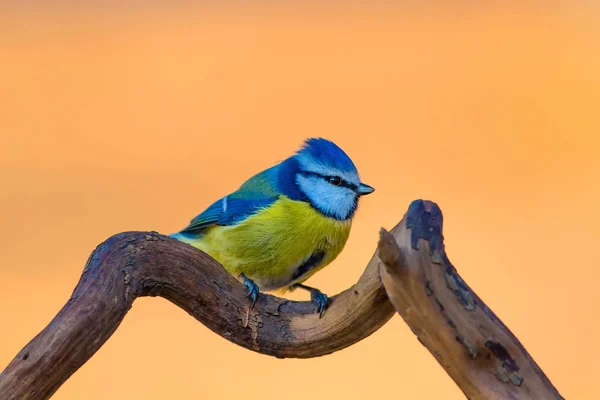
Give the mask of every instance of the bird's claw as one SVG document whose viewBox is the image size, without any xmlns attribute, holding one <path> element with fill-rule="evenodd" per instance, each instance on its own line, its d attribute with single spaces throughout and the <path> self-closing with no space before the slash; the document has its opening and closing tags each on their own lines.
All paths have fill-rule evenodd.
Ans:
<svg viewBox="0 0 600 400">
<path fill-rule="evenodd" d="M 317 289 L 311 289 L 311 302 L 317 305 L 317 310 L 319 313 L 319 318 L 321 318 L 328 304 L 328 296 Z"/>
<path fill-rule="evenodd" d="M 242 275 L 243 283 L 248 289 L 248 292 L 246 296 L 250 298 L 251 304 L 250 308 L 253 309 L 257 300 L 259 291 L 259 287 L 250 279 Z"/>
</svg>

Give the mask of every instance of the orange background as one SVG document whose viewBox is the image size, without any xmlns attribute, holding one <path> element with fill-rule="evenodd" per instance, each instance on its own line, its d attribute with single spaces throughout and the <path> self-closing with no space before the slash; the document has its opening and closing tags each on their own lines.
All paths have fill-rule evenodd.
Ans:
<svg viewBox="0 0 600 400">
<path fill-rule="evenodd" d="M 400 6 L 318 5 L 317 1 L 295 9 L 261 4 L 152 7 L 99 3 L 86 7 L 73 5 L 2 7 L 0 14 L 0 272 L 1 369 L 51 320 L 71 294 L 91 250 L 110 235 L 127 230 L 177 231 L 214 200 L 236 188 L 247 177 L 290 155 L 306 136 L 325 136 L 335 141 L 355 160 L 364 181 L 378 189 L 363 200 L 347 247 L 337 261 L 310 281 L 330 296 L 355 283 L 374 250 L 380 226 L 391 228 L 403 215 L 411 199 L 426 198 L 438 202 L 444 212 L 447 249 L 460 274 L 515 333 L 566 399 L 600 399 L 599 295 L 600 191 L 600 9 L 578 2 L 520 6 L 462 6 L 457 3 Z M 278 360 L 242 349 L 217 336 L 180 309 L 160 298 L 138 299 L 116 333 L 56 394 L 55 399 L 306 399 L 345 398 L 461 399 L 465 398 L 398 316 L 368 339 L 333 355 L 311 360 Z"/>
</svg>

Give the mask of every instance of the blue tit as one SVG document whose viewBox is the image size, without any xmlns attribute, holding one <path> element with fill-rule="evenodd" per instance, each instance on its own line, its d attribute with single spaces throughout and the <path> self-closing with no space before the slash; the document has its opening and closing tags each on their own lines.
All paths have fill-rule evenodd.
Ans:
<svg viewBox="0 0 600 400">
<path fill-rule="evenodd" d="M 238 190 L 216 201 L 191 221 L 187 227 L 171 236 L 204 251 L 223 265 L 225 269 L 245 285 L 253 307 L 260 291 L 284 291 L 300 288 L 310 291 L 311 299 L 321 317 L 329 298 L 318 289 L 303 285 L 304 281 L 334 260 L 341 252 L 348 238 L 352 222 L 361 196 L 372 193 L 374 188 L 361 182 L 355 165 L 346 153 L 331 141 L 321 138 L 312 138 L 305 141 L 296 153 L 282 162 L 255 175 L 242 184 Z"/>
</svg>

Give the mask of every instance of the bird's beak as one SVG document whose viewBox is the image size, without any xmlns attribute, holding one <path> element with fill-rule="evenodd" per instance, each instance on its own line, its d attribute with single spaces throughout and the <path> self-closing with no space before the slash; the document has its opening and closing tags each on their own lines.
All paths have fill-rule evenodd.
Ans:
<svg viewBox="0 0 600 400">
<path fill-rule="evenodd" d="M 362 195 L 366 195 L 371 193 L 374 192 L 375 189 L 367 184 L 361 183 L 358 188 L 357 193 L 362 196 Z"/>
</svg>

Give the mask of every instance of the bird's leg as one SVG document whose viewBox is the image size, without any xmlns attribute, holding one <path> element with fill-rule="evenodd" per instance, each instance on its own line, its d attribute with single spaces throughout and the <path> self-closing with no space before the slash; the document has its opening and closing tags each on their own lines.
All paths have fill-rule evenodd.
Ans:
<svg viewBox="0 0 600 400">
<path fill-rule="evenodd" d="M 305 290 L 310 291 L 311 295 L 311 302 L 317 305 L 317 307 L 319 314 L 319 318 L 321 318 L 325 309 L 328 304 L 328 296 L 317 289 L 312 287 L 297 283 L 292 286 L 292 289 L 301 288 Z"/>
<path fill-rule="evenodd" d="M 255 304 L 256 303 L 259 291 L 259 287 L 250 279 L 245 276 L 244 274 L 240 274 L 241 279 L 242 277 L 243 283 L 248 289 L 247 297 L 250 297 L 251 303 L 251 307 L 249 308 L 253 309 Z"/>
</svg>

